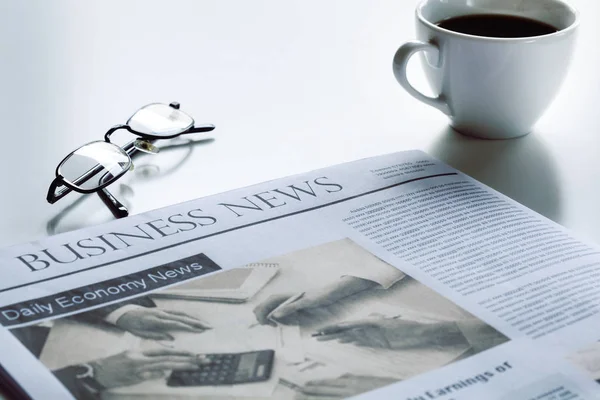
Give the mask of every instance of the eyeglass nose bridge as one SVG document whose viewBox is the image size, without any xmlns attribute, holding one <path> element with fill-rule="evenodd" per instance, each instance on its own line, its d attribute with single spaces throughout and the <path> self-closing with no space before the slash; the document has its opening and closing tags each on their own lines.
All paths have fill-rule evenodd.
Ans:
<svg viewBox="0 0 600 400">
<path fill-rule="evenodd" d="M 161 149 L 153 145 L 151 141 L 146 139 L 138 138 L 133 142 L 134 148 L 145 153 L 152 154 L 157 154 L 160 150 Z"/>
<path fill-rule="evenodd" d="M 119 124 L 114 126 L 107 131 L 104 136 L 104 141 L 108 143 L 110 143 L 110 136 L 116 131 L 121 129 L 125 129 L 132 133 L 137 135 L 138 133 L 132 130 L 131 129 L 128 125 L 123 124 Z"/>
</svg>

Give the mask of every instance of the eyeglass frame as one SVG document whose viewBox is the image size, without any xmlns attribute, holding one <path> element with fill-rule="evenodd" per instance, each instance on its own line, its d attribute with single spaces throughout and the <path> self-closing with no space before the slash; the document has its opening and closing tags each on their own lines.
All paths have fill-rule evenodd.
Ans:
<svg viewBox="0 0 600 400">
<path fill-rule="evenodd" d="M 51 182 L 46 199 L 52 205 L 72 191 L 84 194 L 98 193 L 99 196 L 111 211 L 116 218 L 120 218 L 128 216 L 128 209 L 105 188 L 116 181 L 132 168 L 133 163 L 131 157 L 140 151 L 135 145 L 135 139 L 122 147 L 110 142 L 110 136 L 118 130 L 124 129 L 150 143 L 154 142 L 161 139 L 170 139 L 181 135 L 193 133 L 206 132 L 214 130 L 215 126 L 211 124 L 207 124 L 200 126 L 195 126 L 195 121 L 190 115 L 184 114 L 191 119 L 192 123 L 188 128 L 180 132 L 169 135 L 154 135 L 150 133 L 145 133 L 137 131 L 130 127 L 127 123 L 113 126 L 105 133 L 103 140 L 89 142 L 79 147 L 71 152 L 59 162 L 56 168 L 54 180 Z M 67 159 L 84 146 L 99 142 L 108 143 L 122 150 L 129 157 L 129 164 L 116 176 L 111 180 L 92 189 L 84 189 L 76 186 L 70 182 L 60 173 L 60 169 Z M 128 119 L 128 123 L 139 111 L 149 106 L 163 103 L 150 103 L 140 108 Z M 179 102 L 172 102 L 168 106 L 178 110 L 181 108 Z M 98 165 L 82 175 L 83 176 L 98 167 Z M 56 194 L 57 189 L 61 186 L 65 186 L 57 192 Z"/>
</svg>

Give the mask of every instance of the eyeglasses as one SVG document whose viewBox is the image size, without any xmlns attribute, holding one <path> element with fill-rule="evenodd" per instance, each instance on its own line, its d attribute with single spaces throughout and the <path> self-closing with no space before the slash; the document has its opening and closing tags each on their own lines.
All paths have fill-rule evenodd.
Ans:
<svg viewBox="0 0 600 400">
<path fill-rule="evenodd" d="M 48 189 L 47 200 L 51 205 L 73 191 L 85 194 L 96 193 L 108 207 L 116 218 L 121 218 L 128 215 L 128 209 L 114 197 L 106 188 L 133 168 L 132 156 L 139 151 L 157 154 L 158 150 L 153 144 L 156 140 L 173 138 L 185 134 L 212 131 L 215 127 L 211 124 L 195 126 L 193 118 L 179 110 L 180 104 L 175 102 L 168 105 L 157 103 L 146 105 L 133 114 L 125 125 L 117 125 L 108 130 L 104 136 L 104 141 L 96 141 L 85 144 L 67 155 L 58 165 L 56 169 L 56 176 Z M 139 137 L 121 147 L 109 141 L 113 132 L 124 129 Z"/>
</svg>

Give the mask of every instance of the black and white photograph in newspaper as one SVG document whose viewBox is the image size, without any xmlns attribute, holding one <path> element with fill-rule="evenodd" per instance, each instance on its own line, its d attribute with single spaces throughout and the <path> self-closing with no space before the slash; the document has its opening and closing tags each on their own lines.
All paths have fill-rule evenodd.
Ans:
<svg viewBox="0 0 600 400">
<path fill-rule="evenodd" d="M 137 298 L 74 315 L 11 330 L 21 341 L 65 386 L 77 399 L 186 398 L 235 398 L 328 399 L 345 398 L 404 380 L 466 358 L 506 342 L 508 338 L 492 327 L 398 269 L 376 257 L 350 239 L 341 239 L 220 272 L 153 292 Z"/>
<path fill-rule="evenodd" d="M 566 357 L 568 361 L 575 365 L 589 377 L 593 379 L 600 384 L 600 341 L 598 341 L 587 345 L 570 354 Z"/>
</svg>

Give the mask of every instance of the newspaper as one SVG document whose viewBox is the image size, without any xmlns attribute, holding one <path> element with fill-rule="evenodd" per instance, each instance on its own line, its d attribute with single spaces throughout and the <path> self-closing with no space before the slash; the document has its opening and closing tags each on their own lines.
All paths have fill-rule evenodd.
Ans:
<svg viewBox="0 0 600 400">
<path fill-rule="evenodd" d="M 499 399 L 591 399 L 600 397 L 600 247 L 580 239 L 562 227 L 425 154 L 415 150 L 361 160 L 200 199 L 2 250 L 0 256 L 0 357 L 3 384 L 19 398 L 64 399 L 335 399 L 340 398 L 420 400 Z"/>
</svg>

